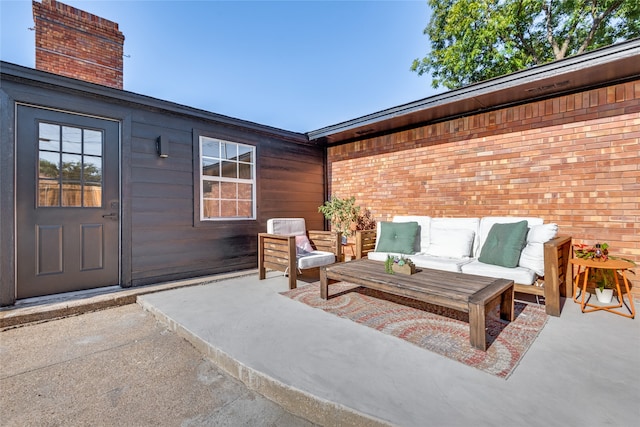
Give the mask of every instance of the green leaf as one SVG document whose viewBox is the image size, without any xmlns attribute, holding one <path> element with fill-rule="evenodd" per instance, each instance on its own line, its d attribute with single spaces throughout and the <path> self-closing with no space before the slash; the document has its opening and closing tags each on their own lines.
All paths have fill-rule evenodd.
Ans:
<svg viewBox="0 0 640 427">
<path fill-rule="evenodd" d="M 410 69 L 420 75 L 431 74 L 433 88 L 441 86 L 453 89 L 591 50 L 640 36 L 640 1 L 633 0 L 427 0 L 432 13 L 424 34 L 429 37 L 429 53 L 423 58 L 413 60 Z"/>
</svg>

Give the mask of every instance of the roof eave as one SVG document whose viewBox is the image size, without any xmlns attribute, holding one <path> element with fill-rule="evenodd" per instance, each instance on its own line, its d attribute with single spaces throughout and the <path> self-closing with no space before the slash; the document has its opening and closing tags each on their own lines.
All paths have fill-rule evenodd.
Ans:
<svg viewBox="0 0 640 427">
<path fill-rule="evenodd" d="M 0 73 L 3 79 L 23 82 L 37 86 L 50 87 L 57 90 L 62 89 L 95 97 L 122 104 L 135 104 L 149 108 L 161 110 L 172 113 L 215 122 L 220 125 L 236 128 L 270 137 L 274 137 L 296 143 L 307 145 L 316 145 L 316 142 L 309 142 L 306 134 L 289 131 L 211 112 L 148 96 L 80 80 L 6 62 L 0 60 Z"/>
<path fill-rule="evenodd" d="M 517 104 L 577 91 L 640 77 L 640 39 L 634 39 L 629 41 L 592 51 L 586 53 L 460 88 L 330 126 L 306 133 L 311 141 L 323 142 L 330 145 L 389 132 L 396 129 L 408 128 Z"/>
</svg>

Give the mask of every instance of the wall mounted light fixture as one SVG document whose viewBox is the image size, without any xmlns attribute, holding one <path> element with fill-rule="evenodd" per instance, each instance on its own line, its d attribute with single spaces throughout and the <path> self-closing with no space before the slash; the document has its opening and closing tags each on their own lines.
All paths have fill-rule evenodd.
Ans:
<svg viewBox="0 0 640 427">
<path fill-rule="evenodd" d="M 159 157 L 163 158 L 167 158 L 169 154 L 169 140 L 166 136 L 162 135 L 157 138 L 157 150 Z"/>
</svg>

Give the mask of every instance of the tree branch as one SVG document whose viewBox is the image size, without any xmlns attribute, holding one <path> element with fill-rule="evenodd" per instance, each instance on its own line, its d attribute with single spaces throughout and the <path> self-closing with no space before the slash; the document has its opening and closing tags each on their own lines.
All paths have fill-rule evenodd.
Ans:
<svg viewBox="0 0 640 427">
<path fill-rule="evenodd" d="M 558 58 L 559 50 L 558 46 L 553 36 L 552 26 L 551 23 L 552 17 L 551 8 L 548 3 L 545 2 L 542 6 L 546 16 L 546 37 L 553 50 L 555 58 Z"/>
<path fill-rule="evenodd" d="M 622 4 L 624 0 L 619 0 L 612 3 L 603 13 L 598 16 L 594 16 L 593 22 L 589 32 L 587 36 L 579 48 L 577 54 L 582 54 L 591 43 L 601 23 L 605 19 L 615 11 Z M 593 4 L 592 11 L 595 12 L 595 7 L 598 0 L 593 0 Z"/>
<path fill-rule="evenodd" d="M 582 8 L 579 10 L 574 12 L 571 19 L 570 23 L 565 32 L 566 34 L 562 47 L 560 50 L 560 56 L 556 56 L 556 59 L 561 59 L 565 57 L 567 50 L 572 39 L 575 33 L 576 28 L 581 20 L 580 17 L 583 15 Z M 592 2 L 596 2 L 599 0 L 592 0 Z"/>
<path fill-rule="evenodd" d="M 540 64 L 540 58 L 538 54 L 534 48 L 530 40 L 527 42 L 525 35 L 526 30 L 522 16 L 523 5 L 522 0 L 518 2 L 518 6 L 516 12 L 516 21 L 515 19 L 517 29 L 516 36 L 525 52 L 531 56 L 536 64 Z"/>
</svg>

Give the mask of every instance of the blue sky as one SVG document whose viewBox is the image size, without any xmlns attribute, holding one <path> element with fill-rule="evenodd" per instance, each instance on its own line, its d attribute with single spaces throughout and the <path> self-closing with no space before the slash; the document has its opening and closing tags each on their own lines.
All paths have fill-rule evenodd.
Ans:
<svg viewBox="0 0 640 427">
<path fill-rule="evenodd" d="M 118 23 L 125 36 L 124 83 L 125 90 L 266 125 L 299 132 L 311 131 L 436 94 L 427 75 L 420 76 L 409 70 L 412 60 L 425 55 L 429 41 L 422 32 L 429 19 L 427 0 L 413 1 L 186 1 L 133 0 L 87 1 L 67 0 L 62 2 Z M 30 0 L 0 0 L 0 59 L 28 67 L 35 67 L 34 30 Z"/>
</svg>

